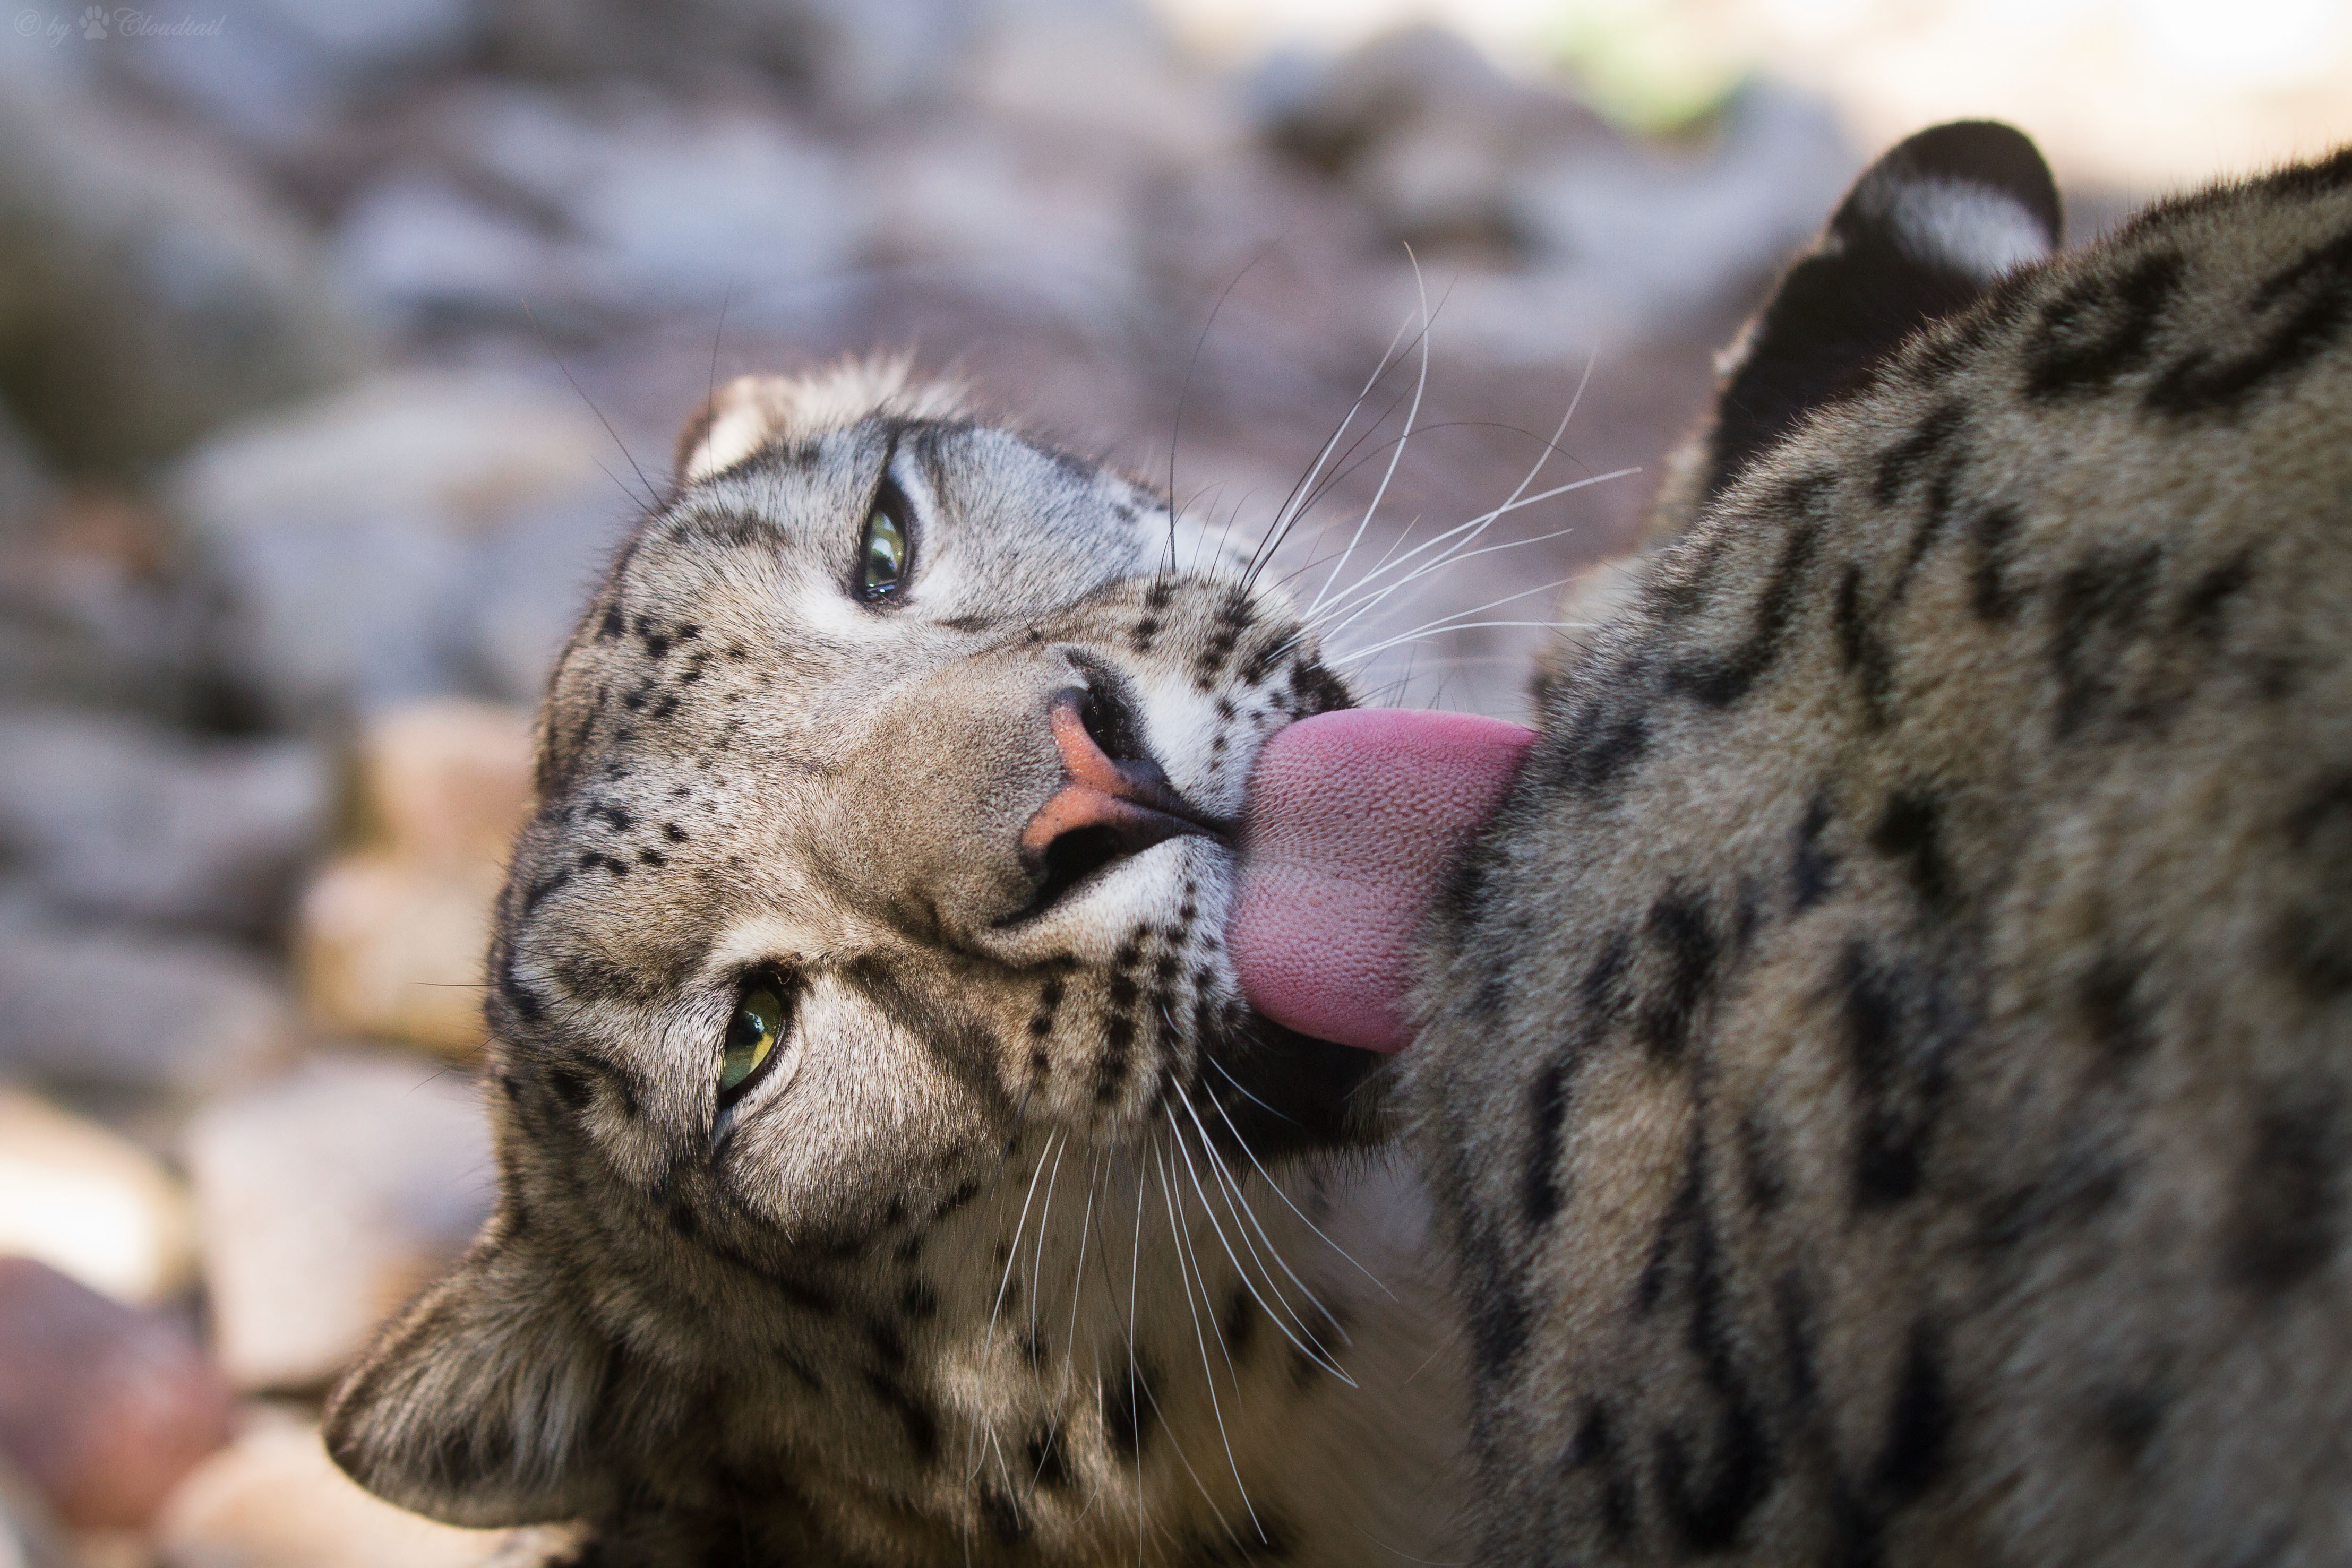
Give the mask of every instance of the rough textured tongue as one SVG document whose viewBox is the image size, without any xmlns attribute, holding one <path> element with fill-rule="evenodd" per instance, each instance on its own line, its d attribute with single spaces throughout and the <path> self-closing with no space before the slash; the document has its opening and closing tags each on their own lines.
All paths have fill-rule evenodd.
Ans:
<svg viewBox="0 0 2352 1568">
<path fill-rule="evenodd" d="M 1315 1038 L 1377 1051 L 1399 1051 L 1411 1041 L 1403 1005 L 1411 982 L 1412 941 L 1420 920 L 1474 830 L 1498 806 L 1534 738 L 1534 731 L 1505 722 L 1446 712 L 1358 708 L 1309 717 L 1276 734 L 1263 749 L 1252 771 L 1244 817 L 1240 887 L 1227 935 L 1238 975 L 1252 1005 L 1278 1023 Z"/>
</svg>

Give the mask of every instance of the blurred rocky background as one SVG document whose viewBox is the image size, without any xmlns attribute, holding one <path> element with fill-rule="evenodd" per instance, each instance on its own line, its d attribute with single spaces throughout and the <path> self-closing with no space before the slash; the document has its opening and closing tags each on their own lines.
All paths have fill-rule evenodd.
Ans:
<svg viewBox="0 0 2352 1568">
<path fill-rule="evenodd" d="M 717 378 L 885 348 L 962 376 L 1008 417 L 1160 481 L 1245 542 L 1293 519 L 1279 561 L 1370 698 L 1514 713 L 1559 580 L 1619 547 L 1709 382 L 1709 356 L 1872 147 L 1936 116 L 2000 111 L 2043 135 L 2090 229 L 2166 187 L 2352 134 L 2352 37 L 2327 0 L 196 0 L 154 10 L 42 4 L 0 11 L 0 1568 L 398 1568 L 488 1562 L 501 1540 L 399 1516 L 339 1480 L 315 1439 L 316 1398 L 380 1320 L 462 1248 L 489 1204 L 492 1167 L 474 1082 L 485 911 L 528 791 L 530 706 L 604 555 L 664 486 L 671 436 Z"/>
</svg>

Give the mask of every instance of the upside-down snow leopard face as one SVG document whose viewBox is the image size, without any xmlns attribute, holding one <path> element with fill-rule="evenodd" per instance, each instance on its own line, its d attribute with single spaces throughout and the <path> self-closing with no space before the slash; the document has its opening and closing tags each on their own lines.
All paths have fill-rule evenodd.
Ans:
<svg viewBox="0 0 2352 1568">
<path fill-rule="evenodd" d="M 1261 741 L 1288 721 L 1348 702 L 1297 615 L 1210 556 L 1160 500 L 1097 468 L 961 417 L 944 392 L 909 389 L 886 366 L 800 382 L 739 382 L 687 435 L 677 495 L 627 543 L 562 659 L 541 732 L 538 800 L 499 904 L 489 977 L 503 1192 L 499 1214 L 458 1277 L 413 1310 L 340 1395 L 329 1430 L 339 1458 L 377 1490 L 444 1517 L 488 1523 L 610 1512 L 647 1486 L 686 1504 L 754 1493 L 825 1520 L 811 1535 L 856 1538 L 825 1474 L 914 1475 L 871 1503 L 878 1517 L 972 1492 L 967 1466 L 925 1489 L 969 1364 L 942 1371 L 921 1350 L 946 1318 L 984 1312 L 991 1331 L 1017 1283 L 999 1232 L 963 1234 L 957 1215 L 1034 1190 L 1045 1157 L 1140 1168 L 1165 1128 L 1256 1160 L 1370 1141 L 1381 1119 L 1368 1055 L 1286 1036 L 1246 1009 L 1221 943 L 1244 778 Z M 997 1546 L 1020 1543 L 1046 1505 L 1026 1500 L 1094 1448 L 1139 1448 L 1136 1375 L 1077 1431 L 1066 1379 L 1036 1395 L 1046 1433 L 980 1503 Z M 1087 1337 L 1075 1301 L 1066 1348 L 1048 1328 L 1025 1333 L 1020 1354 L 1039 1366 Z M 793 1476 L 716 1476 L 762 1445 L 793 1454 Z"/>
<path fill-rule="evenodd" d="M 543 731 L 540 814 L 518 848 L 492 976 L 509 1064 L 550 1125 L 577 1126 L 594 1155 L 726 1237 L 741 1221 L 795 1246 L 849 1245 L 989 1177 L 1018 1124 L 1050 1126 L 1115 1143 L 1154 1120 L 1163 1096 L 1255 1053 L 1219 937 L 1246 768 L 1263 737 L 1295 717 L 1346 703 L 1296 617 L 1236 578 L 1159 570 L 1194 550 L 1171 539 L 1166 507 L 1122 480 L 990 427 L 890 413 L 777 440 L 691 486 L 631 544 L 562 661 Z M 773 1058 L 722 1104 L 722 1050 L 740 999 L 767 988 L 786 1014 Z M 869 589 L 865 551 L 877 513 L 900 530 L 896 580 Z M 1312 1114 L 1336 1116 L 1339 1100 L 1323 1078 Z"/>
</svg>

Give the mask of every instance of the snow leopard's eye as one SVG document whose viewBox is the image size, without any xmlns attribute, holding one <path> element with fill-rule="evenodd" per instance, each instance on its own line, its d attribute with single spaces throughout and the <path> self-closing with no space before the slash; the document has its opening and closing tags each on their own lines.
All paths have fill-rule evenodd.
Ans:
<svg viewBox="0 0 2352 1568">
<path fill-rule="evenodd" d="M 860 596 L 869 601 L 886 601 L 896 595 L 908 567 L 911 549 L 908 521 L 909 511 L 906 499 L 895 483 L 887 477 L 882 482 L 866 521 L 859 550 Z"/>
<path fill-rule="evenodd" d="M 754 980 L 744 988 L 729 1024 L 722 1051 L 719 1084 L 721 1106 L 730 1104 L 761 1079 L 766 1067 L 776 1058 L 791 1017 L 782 991 L 772 982 Z"/>
</svg>

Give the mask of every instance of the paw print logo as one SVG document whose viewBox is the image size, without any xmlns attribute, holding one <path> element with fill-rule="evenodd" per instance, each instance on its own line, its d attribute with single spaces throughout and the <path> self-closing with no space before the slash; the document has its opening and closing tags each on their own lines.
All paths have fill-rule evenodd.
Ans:
<svg viewBox="0 0 2352 1568">
<path fill-rule="evenodd" d="M 87 5 L 81 16 L 81 24 L 85 39 L 102 39 L 108 37 L 107 14 L 100 5 Z"/>
</svg>

